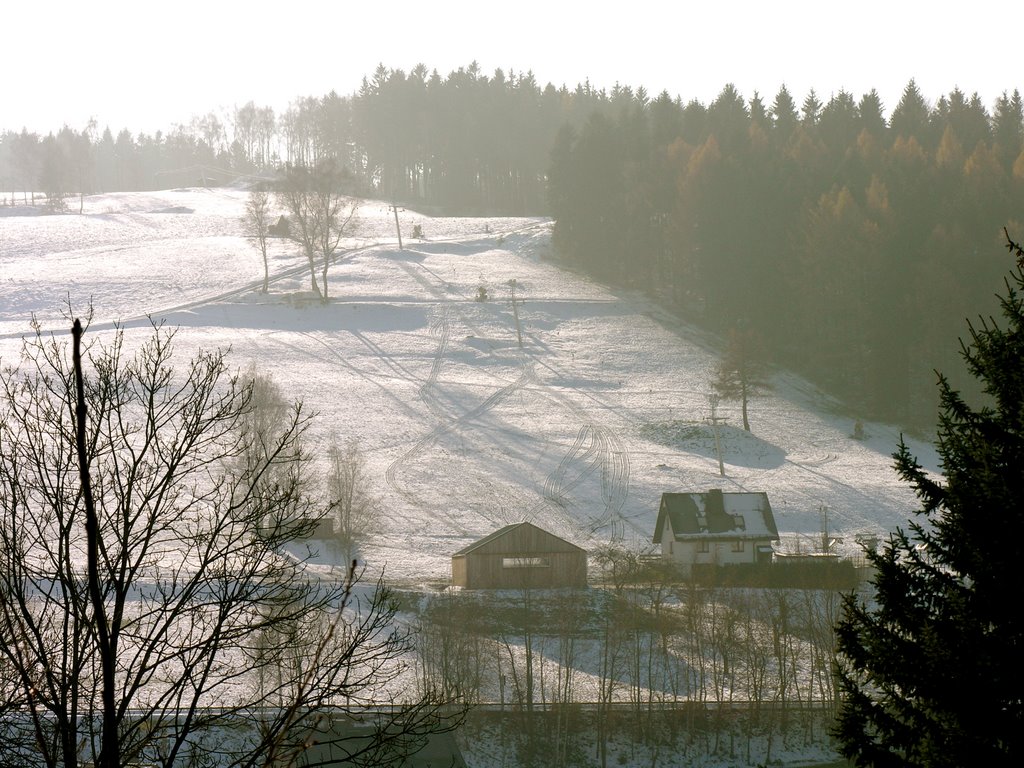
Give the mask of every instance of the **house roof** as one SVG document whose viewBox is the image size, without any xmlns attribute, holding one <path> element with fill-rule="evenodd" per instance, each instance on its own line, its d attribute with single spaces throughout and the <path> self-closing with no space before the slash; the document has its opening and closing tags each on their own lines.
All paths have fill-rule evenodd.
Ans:
<svg viewBox="0 0 1024 768">
<path fill-rule="evenodd" d="M 774 516 L 766 492 L 723 492 L 717 488 L 704 493 L 663 493 L 661 500 L 653 542 L 661 544 L 666 520 L 676 541 L 694 538 L 753 539 L 764 539 L 775 540 L 779 538 Z"/>
<path fill-rule="evenodd" d="M 490 552 L 497 552 L 502 551 L 500 540 L 508 537 L 514 540 L 515 544 L 510 551 L 523 551 L 523 542 L 529 542 L 531 551 L 541 551 L 545 552 L 558 551 L 562 552 L 569 551 L 583 552 L 583 549 L 528 522 L 522 522 L 503 527 L 475 542 L 454 553 L 453 557 L 463 556 L 475 551 L 486 550 Z"/>
</svg>

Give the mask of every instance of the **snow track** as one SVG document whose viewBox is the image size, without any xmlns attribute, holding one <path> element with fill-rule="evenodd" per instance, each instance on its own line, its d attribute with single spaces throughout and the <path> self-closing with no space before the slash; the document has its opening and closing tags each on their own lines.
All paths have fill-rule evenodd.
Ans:
<svg viewBox="0 0 1024 768">
<path fill-rule="evenodd" d="M 534 382 L 533 388 L 547 398 L 555 400 L 575 418 L 584 422 L 574 443 L 543 482 L 542 493 L 544 502 L 532 508 L 526 516 L 536 516 L 541 505 L 563 518 L 563 523 L 588 537 L 597 533 L 622 540 L 626 528 L 647 534 L 621 515 L 628 496 L 630 465 L 628 451 L 610 426 L 594 422 L 581 407 L 550 387 Z M 450 282 L 418 263 L 399 262 L 402 269 L 439 301 L 452 302 Z M 450 332 L 449 311 L 444 311 L 443 320 L 431 324 L 431 335 L 441 338 L 428 383 L 420 392 L 433 412 L 438 410 L 433 389 Z M 589 507 L 576 509 L 571 515 L 566 513 L 566 508 L 578 506 L 569 494 L 599 472 L 601 507 L 598 511 Z M 533 334 L 526 333 L 536 343 L 527 347 L 522 354 L 528 359 L 538 358 L 532 349 L 542 346 Z M 479 335 L 479 329 L 460 312 L 460 318 L 469 329 Z M 389 482 L 394 479 L 395 471 L 390 467 Z M 462 301 L 468 300 L 465 294 L 458 294 Z M 546 365 L 539 357 L 535 364 Z"/>
<path fill-rule="evenodd" d="M 442 437 L 471 423 L 507 399 L 531 379 L 531 369 L 524 368 L 519 378 L 494 392 L 481 403 L 461 416 L 435 428 L 421 438 L 406 452 L 388 466 L 385 475 L 388 486 L 414 504 L 418 503 L 417 495 L 400 484 L 399 473 L 403 467 L 411 462 Z M 469 529 L 454 525 L 463 534 L 470 535 Z M 450 522 L 446 515 L 445 520 Z"/>
</svg>

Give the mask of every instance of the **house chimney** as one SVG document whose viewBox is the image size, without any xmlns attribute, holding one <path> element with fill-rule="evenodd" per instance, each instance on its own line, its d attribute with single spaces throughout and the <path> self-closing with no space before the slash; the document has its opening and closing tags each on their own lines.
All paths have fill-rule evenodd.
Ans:
<svg viewBox="0 0 1024 768">
<path fill-rule="evenodd" d="M 727 515 L 724 506 L 724 501 L 722 489 L 710 489 L 705 496 L 705 513 L 708 523 L 709 530 L 713 532 L 720 532 L 731 530 L 734 526 L 734 522 L 731 517 Z"/>
</svg>

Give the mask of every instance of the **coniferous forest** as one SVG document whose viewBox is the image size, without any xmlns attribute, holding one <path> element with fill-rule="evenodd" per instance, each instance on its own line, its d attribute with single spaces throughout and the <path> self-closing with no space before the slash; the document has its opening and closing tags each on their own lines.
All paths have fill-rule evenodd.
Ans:
<svg viewBox="0 0 1024 768">
<path fill-rule="evenodd" d="M 755 330 L 764 360 L 798 370 L 845 401 L 855 414 L 925 426 L 932 422 L 935 368 L 968 390 L 954 341 L 979 307 L 994 309 L 1005 271 L 997 255 L 1008 233 L 1020 240 L 1024 197 L 1024 106 L 1019 92 L 1005 93 L 992 105 L 956 89 L 945 95 L 923 94 L 911 80 L 896 105 L 884 105 L 876 93 L 791 94 L 784 86 L 774 96 L 744 95 L 728 84 L 710 104 L 628 87 L 540 86 L 532 73 L 484 73 L 474 64 L 443 77 L 421 65 L 408 72 L 379 67 L 354 95 L 298 98 L 282 115 L 251 102 L 224 116 L 209 114 L 155 135 L 110 132 L 94 124 L 43 136 L 24 131 L 0 133 L 0 203 L 29 203 L 37 192 L 68 211 L 76 194 L 217 184 L 291 164 L 311 166 L 330 159 L 348 170 L 363 193 L 444 214 L 553 215 L 555 257 L 607 283 L 648 293 L 688 319 L 724 337 L 735 329 Z"/>
<path fill-rule="evenodd" d="M 966 316 L 981 307 L 994 307 L 1005 266 L 995 256 L 1005 239 L 1002 228 L 1018 229 L 1024 183 L 1020 95 L 1003 96 L 991 113 L 978 100 L 955 90 L 931 106 L 911 81 L 888 119 L 874 91 L 858 99 L 841 91 L 824 103 L 811 92 L 798 104 L 784 88 L 768 103 L 755 96 L 749 102 L 728 85 L 710 105 L 681 105 L 662 96 L 648 103 L 636 98 L 608 114 L 593 114 L 580 128 L 563 128 L 554 148 L 550 170 L 551 212 L 556 218 L 555 241 L 564 256 L 608 281 L 632 285 L 664 298 L 707 327 L 722 333 L 746 325 L 759 331 L 767 358 L 805 373 L 863 413 L 913 423 L 926 422 L 936 405 L 926 394 L 934 384 L 933 370 L 960 371 L 955 342 Z"/>
</svg>

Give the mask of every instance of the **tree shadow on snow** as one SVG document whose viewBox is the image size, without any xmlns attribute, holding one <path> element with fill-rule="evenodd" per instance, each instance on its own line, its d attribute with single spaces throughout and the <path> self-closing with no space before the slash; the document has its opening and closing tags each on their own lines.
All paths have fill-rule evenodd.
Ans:
<svg viewBox="0 0 1024 768">
<path fill-rule="evenodd" d="M 731 465 L 755 468 L 769 469 L 781 466 L 786 458 L 785 451 L 751 433 L 736 427 L 720 425 L 718 429 L 718 440 L 723 461 Z M 664 446 L 717 460 L 715 430 L 711 425 L 677 420 L 664 422 L 647 423 L 640 428 L 640 435 L 646 439 Z"/>
</svg>

